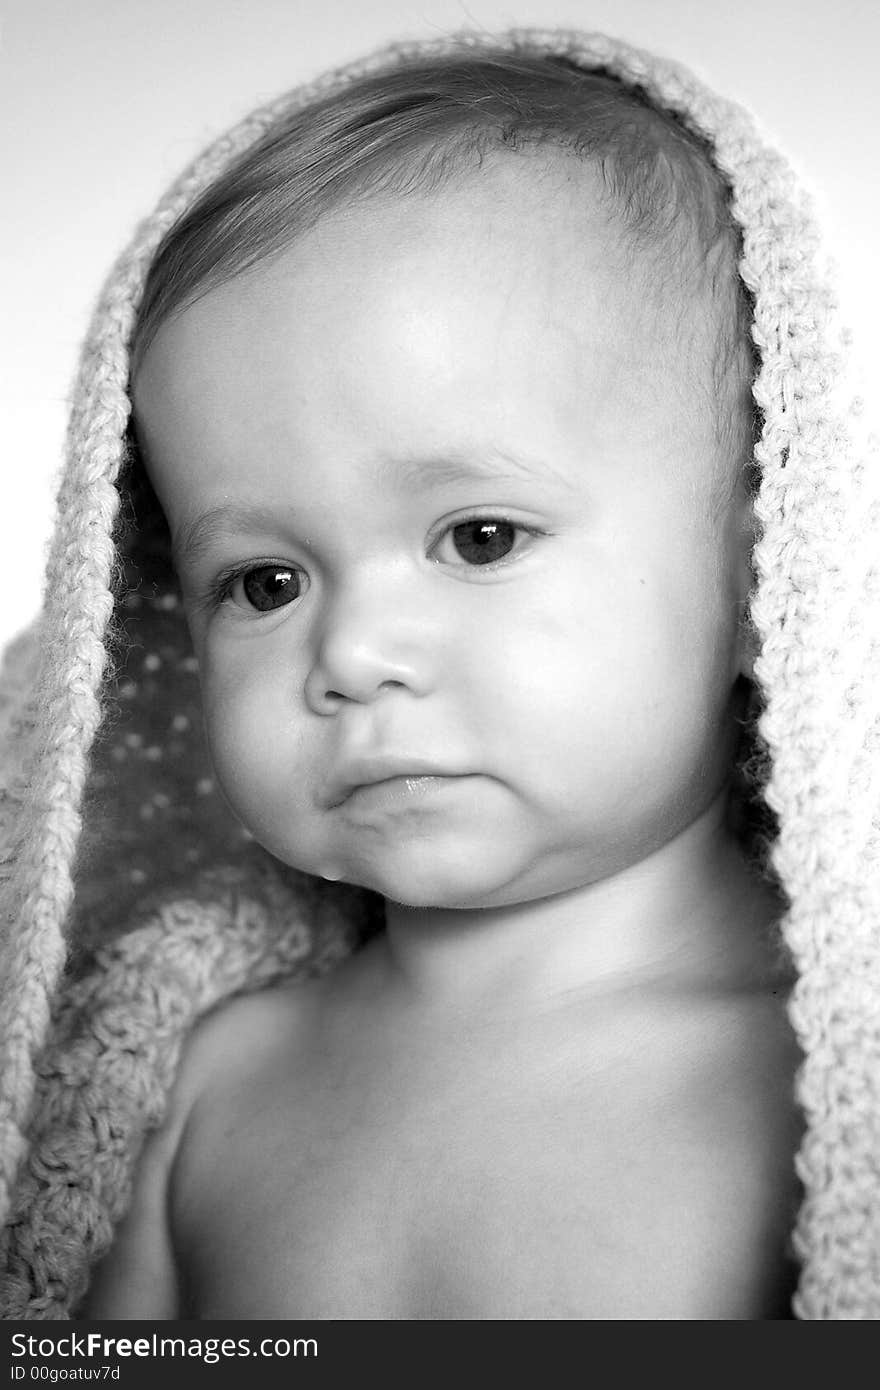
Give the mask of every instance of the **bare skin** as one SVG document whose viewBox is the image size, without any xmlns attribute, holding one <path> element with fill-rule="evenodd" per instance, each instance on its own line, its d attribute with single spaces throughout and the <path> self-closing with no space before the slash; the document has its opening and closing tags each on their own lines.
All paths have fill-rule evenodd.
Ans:
<svg viewBox="0 0 880 1390">
<path fill-rule="evenodd" d="M 165 1125 L 148 1143 L 132 1210 L 92 1288 L 85 1316 L 92 1318 L 647 1319 L 770 1319 L 788 1316 L 787 1240 L 796 1200 L 791 1164 L 798 1126 L 791 1099 L 796 1053 L 782 1008 L 787 982 L 772 954 L 725 916 L 706 926 L 696 957 L 680 950 L 577 987 L 498 991 L 472 982 L 429 996 L 401 966 L 387 937 L 380 938 L 322 981 L 280 988 L 235 1001 L 205 1020 L 190 1040 Z M 726 908 L 766 935 L 779 906 L 732 851 L 724 855 Z"/>
<path fill-rule="evenodd" d="M 91 1318 L 763 1318 L 785 1316 L 786 1246 L 794 1205 L 793 1047 L 772 933 L 782 906 L 745 865 L 724 820 L 739 697 L 752 657 L 741 619 L 750 584 L 751 507 L 741 488 L 718 489 L 724 467 L 702 375 L 712 354 L 711 263 L 694 269 L 685 303 L 667 313 L 620 254 L 621 236 L 585 197 L 587 172 L 564 165 L 537 178 L 511 157 L 431 200 L 375 201 L 324 219 L 275 261 L 213 290 L 163 327 L 146 355 L 134 392 L 138 425 L 175 545 L 218 783 L 241 821 L 282 863 L 373 889 L 386 899 L 386 933 L 326 980 L 234 1001 L 203 1022 L 189 1042 L 164 1126 L 146 1146 L 131 1212 L 89 1296 Z M 497 564 L 474 555 L 487 537 L 500 546 Z"/>
</svg>

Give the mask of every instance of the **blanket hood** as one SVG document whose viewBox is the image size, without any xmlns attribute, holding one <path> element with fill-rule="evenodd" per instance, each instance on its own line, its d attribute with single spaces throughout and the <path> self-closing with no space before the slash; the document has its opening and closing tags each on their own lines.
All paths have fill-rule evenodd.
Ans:
<svg viewBox="0 0 880 1390">
<path fill-rule="evenodd" d="M 730 189 L 731 209 L 742 231 L 741 275 L 754 303 L 753 336 L 759 360 L 753 395 L 763 424 L 754 459 L 760 474 L 751 618 L 761 644 L 754 674 L 761 696 L 762 794 L 776 826 L 768 857 L 789 905 L 780 929 L 798 975 L 788 1009 L 804 1058 L 797 1084 L 806 1130 L 796 1162 L 804 1196 L 793 1239 L 802 1270 L 795 1308 L 801 1318 L 880 1318 L 880 468 L 848 386 L 844 354 L 810 206 L 784 159 L 764 143 L 747 112 L 712 93 L 685 69 L 602 35 L 527 28 L 494 35 L 467 32 L 432 42 L 394 44 L 267 104 L 222 136 L 189 166 L 137 231 L 106 280 L 81 353 L 41 618 L 7 653 L 0 684 L 0 1212 L 17 1233 L 18 1293 L 7 1298 L 13 1316 L 65 1316 L 83 1269 L 107 1242 L 146 1125 L 157 1122 L 182 1031 L 215 1000 L 301 966 L 317 970 L 381 924 L 381 903 L 370 892 L 317 882 L 277 864 L 238 826 L 215 789 L 202 734 L 198 679 L 161 525 L 150 526 L 129 486 L 128 347 L 148 267 L 163 235 L 208 184 L 279 117 L 368 72 L 416 59 L 484 47 L 558 54 L 636 87 L 702 137 Z M 151 1037 L 158 1016 L 134 1004 L 162 996 L 156 980 L 175 997 L 172 1043 L 128 1079 L 128 1120 L 118 1125 L 111 1198 L 94 1187 L 95 1207 L 71 1224 L 46 1176 L 46 1152 L 58 1154 L 69 1099 L 114 1037 Z M 34 1273 L 61 1227 L 78 1276 Z M 78 1120 L 79 1170 L 103 1150 L 87 1115 Z M 84 975 L 86 952 L 100 945 L 97 974 Z M 183 899 L 190 904 L 186 930 L 169 910 Z M 82 1025 L 83 1011 L 100 1009 L 101 1028 Z M 176 930 L 173 965 L 160 960 Z M 237 958 L 205 944 L 224 939 Z M 267 913 L 282 929 L 266 936 Z M 104 1103 L 93 1087 L 87 1110 Z"/>
</svg>

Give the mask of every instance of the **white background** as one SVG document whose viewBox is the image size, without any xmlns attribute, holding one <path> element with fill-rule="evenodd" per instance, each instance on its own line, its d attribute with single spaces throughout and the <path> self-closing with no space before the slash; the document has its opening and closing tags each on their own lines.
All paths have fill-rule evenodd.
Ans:
<svg viewBox="0 0 880 1390">
<path fill-rule="evenodd" d="M 564 26 L 605 31 L 684 62 L 718 90 L 752 108 L 766 133 L 785 151 L 818 199 L 820 217 L 839 267 L 838 284 L 844 319 L 852 327 L 866 380 L 876 375 L 880 280 L 875 269 L 880 117 L 880 0 L 552 0 L 223 0 L 9 0 L 0 10 L 0 149 L 3 209 L 0 218 L 0 440 L 0 647 L 33 617 L 40 603 L 43 566 L 77 349 L 102 280 L 133 228 L 184 164 L 207 142 L 251 107 L 322 71 L 395 39 L 439 37 L 467 27 L 498 31 L 513 25 Z"/>
</svg>

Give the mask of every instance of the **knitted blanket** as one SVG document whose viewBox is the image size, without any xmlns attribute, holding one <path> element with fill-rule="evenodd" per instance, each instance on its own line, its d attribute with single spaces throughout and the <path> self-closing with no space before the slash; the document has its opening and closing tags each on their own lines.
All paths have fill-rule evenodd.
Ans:
<svg viewBox="0 0 880 1390">
<path fill-rule="evenodd" d="M 165 231 L 234 158 L 279 121 L 362 74 L 428 55 L 489 45 L 559 55 L 634 87 L 701 137 L 725 180 L 744 248 L 739 272 L 754 302 L 753 337 L 760 360 L 753 396 L 763 425 L 753 461 L 760 474 L 751 619 L 761 646 L 754 673 L 762 698 L 763 795 L 777 827 L 769 859 L 789 905 L 781 929 L 798 974 L 789 1016 L 805 1057 L 796 1088 L 806 1127 L 796 1166 L 805 1194 L 794 1237 L 803 1272 L 794 1308 L 801 1318 L 877 1318 L 880 1313 L 880 469 L 848 382 L 846 359 L 810 206 L 783 157 L 766 144 L 748 113 L 711 92 L 684 68 L 603 36 L 559 30 L 518 30 L 393 45 L 264 106 L 212 144 L 182 175 L 135 232 L 106 281 L 81 353 L 41 621 L 7 652 L 0 685 L 0 1212 L 5 1223 L 0 1304 L 6 1317 L 69 1317 L 128 1200 L 134 1165 L 146 1132 L 161 1119 L 183 1040 L 196 1018 L 227 996 L 292 973 L 324 970 L 378 924 L 382 906 L 361 890 L 320 883 L 275 864 L 235 823 L 217 794 L 201 731 L 197 674 L 161 530 L 130 528 L 128 345 L 147 269 Z"/>
</svg>

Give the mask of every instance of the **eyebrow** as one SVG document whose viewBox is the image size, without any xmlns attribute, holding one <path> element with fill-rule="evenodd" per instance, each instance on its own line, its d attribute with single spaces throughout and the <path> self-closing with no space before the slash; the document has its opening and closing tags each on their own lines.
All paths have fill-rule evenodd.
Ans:
<svg viewBox="0 0 880 1390">
<path fill-rule="evenodd" d="M 492 448 L 479 454 L 467 455 L 448 453 L 423 457 L 385 458 L 377 471 L 376 486 L 393 482 L 402 489 L 424 491 L 438 483 L 451 483 L 478 480 L 504 481 L 510 479 L 523 479 L 535 482 L 552 478 L 570 489 L 571 483 L 546 461 L 512 454 L 497 448 Z M 176 531 L 172 538 L 172 560 L 177 571 L 184 560 L 195 565 L 218 540 L 246 531 L 278 529 L 279 510 L 262 504 L 236 504 L 220 504 L 205 511 Z"/>
</svg>

